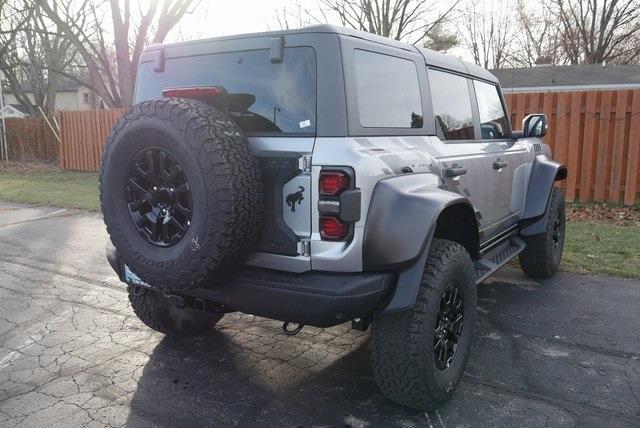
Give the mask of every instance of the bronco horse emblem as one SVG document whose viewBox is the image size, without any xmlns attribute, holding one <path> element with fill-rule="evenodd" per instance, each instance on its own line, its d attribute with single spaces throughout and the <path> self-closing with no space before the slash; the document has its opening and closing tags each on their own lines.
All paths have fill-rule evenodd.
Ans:
<svg viewBox="0 0 640 428">
<path fill-rule="evenodd" d="M 297 192 L 289 194 L 286 198 L 286 202 L 292 212 L 296 212 L 295 208 L 296 202 L 297 202 L 299 206 L 304 198 L 303 191 L 304 193 L 305 189 L 303 186 L 298 186 L 299 190 Z"/>
</svg>

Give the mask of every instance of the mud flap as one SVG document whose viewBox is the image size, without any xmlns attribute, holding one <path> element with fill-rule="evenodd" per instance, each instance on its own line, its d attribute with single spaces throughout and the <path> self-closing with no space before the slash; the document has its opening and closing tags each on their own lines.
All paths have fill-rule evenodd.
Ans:
<svg viewBox="0 0 640 428">
<path fill-rule="evenodd" d="M 548 208 L 551 192 L 555 181 L 564 180 L 567 175 L 567 167 L 551 160 L 546 155 L 537 155 L 531 170 L 523 212 L 520 223 L 521 230 L 519 235 L 526 236 L 530 236 L 543 233 L 546 228 L 547 217 L 544 215 Z"/>
</svg>

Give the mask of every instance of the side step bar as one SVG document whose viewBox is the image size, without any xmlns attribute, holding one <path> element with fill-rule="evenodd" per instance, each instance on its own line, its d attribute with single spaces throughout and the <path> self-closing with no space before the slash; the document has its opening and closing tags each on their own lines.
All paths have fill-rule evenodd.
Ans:
<svg viewBox="0 0 640 428">
<path fill-rule="evenodd" d="M 521 238 L 517 237 L 513 237 L 497 246 L 487 253 L 480 259 L 475 262 L 474 267 L 477 277 L 476 284 L 480 283 L 524 250 L 525 244 Z"/>
</svg>

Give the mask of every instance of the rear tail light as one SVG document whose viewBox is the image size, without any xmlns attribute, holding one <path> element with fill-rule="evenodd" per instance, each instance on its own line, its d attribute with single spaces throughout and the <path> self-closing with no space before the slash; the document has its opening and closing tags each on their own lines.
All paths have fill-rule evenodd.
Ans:
<svg viewBox="0 0 640 428">
<path fill-rule="evenodd" d="M 318 184 L 319 188 L 319 198 L 318 203 L 319 215 L 319 232 L 322 240 L 337 241 L 348 241 L 353 234 L 354 224 L 359 218 L 360 198 L 357 190 L 357 198 L 349 197 L 356 194 L 355 183 L 355 174 L 350 167 L 329 167 L 320 171 Z"/>
<path fill-rule="evenodd" d="M 323 196 L 337 196 L 345 190 L 349 188 L 351 184 L 350 182 L 350 178 L 344 171 L 323 171 L 320 173 L 319 184 L 319 193 Z"/>
<path fill-rule="evenodd" d="M 341 240 L 345 238 L 349 232 L 349 228 L 348 225 L 341 221 L 339 218 L 331 216 L 321 216 L 320 219 L 320 234 L 323 239 L 330 240 Z"/>
</svg>

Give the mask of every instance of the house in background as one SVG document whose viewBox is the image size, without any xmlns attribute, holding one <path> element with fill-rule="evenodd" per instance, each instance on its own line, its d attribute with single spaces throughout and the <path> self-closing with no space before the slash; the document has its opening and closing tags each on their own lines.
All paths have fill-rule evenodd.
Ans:
<svg viewBox="0 0 640 428">
<path fill-rule="evenodd" d="M 73 111 L 90 110 L 98 107 L 99 103 L 99 99 L 92 90 L 76 82 L 67 79 L 59 78 L 56 84 L 56 98 L 54 111 Z M 21 105 L 11 90 L 5 90 L 5 105 L 11 105 L 16 107 Z M 21 87 L 22 90 L 32 102 L 34 102 L 33 89 L 30 82 L 24 82 Z M 19 111 L 23 109 L 18 107 Z"/>
<path fill-rule="evenodd" d="M 634 89 L 640 89 L 640 65 L 615 65 L 589 64 L 585 65 L 555 66 L 551 65 L 539 65 L 527 68 L 502 69 L 490 70 L 498 79 L 504 93 L 531 92 L 543 92 Z"/>
<path fill-rule="evenodd" d="M 5 118 L 5 119 L 10 118 L 23 118 L 29 115 L 22 109 L 20 105 L 5 105 L 3 109 L 0 112 L 0 119 Z"/>
</svg>

